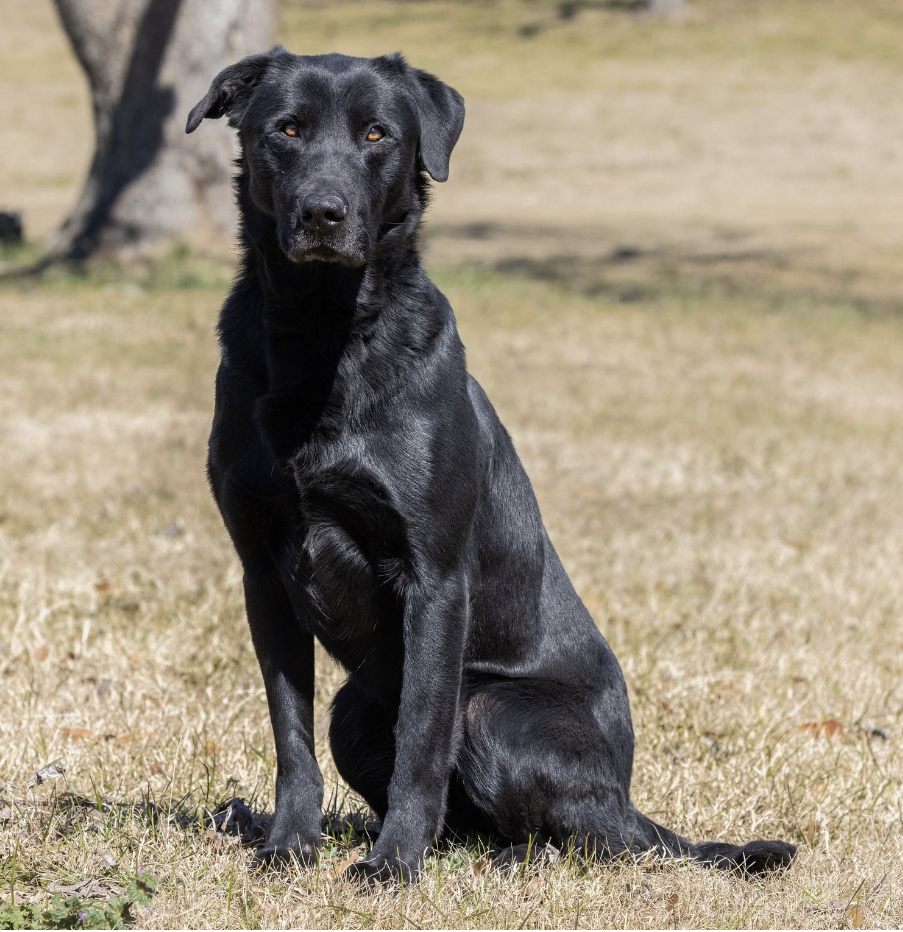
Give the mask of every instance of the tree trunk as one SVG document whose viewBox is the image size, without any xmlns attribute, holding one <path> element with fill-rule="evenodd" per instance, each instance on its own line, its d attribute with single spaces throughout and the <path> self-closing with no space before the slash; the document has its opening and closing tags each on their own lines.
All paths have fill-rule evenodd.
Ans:
<svg viewBox="0 0 903 932">
<path fill-rule="evenodd" d="M 270 45 L 273 22 L 273 0 L 54 0 L 64 27 L 89 81 L 97 145 L 86 182 L 72 213 L 47 244 L 54 255 L 80 259 L 95 253 L 139 254 L 156 244 L 203 229 L 226 232 L 235 223 L 231 182 L 235 144 L 224 122 L 210 125 L 204 133 L 188 137 L 183 133 L 187 113 L 205 94 L 214 75 L 227 64 Z"/>
</svg>

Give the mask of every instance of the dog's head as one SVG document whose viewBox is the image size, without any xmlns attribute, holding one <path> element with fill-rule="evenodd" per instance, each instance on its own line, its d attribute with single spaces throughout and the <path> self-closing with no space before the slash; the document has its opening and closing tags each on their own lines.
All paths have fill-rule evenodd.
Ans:
<svg viewBox="0 0 903 932">
<path fill-rule="evenodd" d="M 185 131 L 192 133 L 204 119 L 227 116 L 230 124 L 238 129 L 248 176 L 250 198 L 257 208 L 274 219 L 280 248 L 292 262 L 329 261 L 357 267 L 365 263 L 379 237 L 419 209 L 423 170 L 438 182 L 447 180 L 450 156 L 464 123 L 464 104 L 461 95 L 428 73 L 410 67 L 399 54 L 366 60 L 341 55 L 295 56 L 278 46 L 267 53 L 251 56 L 223 70 L 190 114 Z"/>
</svg>

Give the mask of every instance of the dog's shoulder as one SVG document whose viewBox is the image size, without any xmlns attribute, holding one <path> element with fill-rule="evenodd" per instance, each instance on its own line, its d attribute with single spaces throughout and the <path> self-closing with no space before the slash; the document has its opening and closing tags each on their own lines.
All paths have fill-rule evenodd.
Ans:
<svg viewBox="0 0 903 932">
<path fill-rule="evenodd" d="M 221 356 L 221 369 L 223 375 L 238 380 L 256 375 L 262 379 L 265 375 L 264 324 L 264 300 L 259 284 L 253 275 L 243 274 L 234 284 L 221 309 L 217 326 L 217 332 Z"/>
</svg>

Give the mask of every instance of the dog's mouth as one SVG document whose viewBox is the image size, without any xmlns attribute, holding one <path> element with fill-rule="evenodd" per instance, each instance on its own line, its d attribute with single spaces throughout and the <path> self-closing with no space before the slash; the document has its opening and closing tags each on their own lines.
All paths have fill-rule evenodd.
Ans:
<svg viewBox="0 0 903 932">
<path fill-rule="evenodd" d="M 365 264 L 367 257 L 363 249 L 355 242 L 344 236 L 340 238 L 313 236 L 303 233 L 298 233 L 288 242 L 281 245 L 289 261 L 298 264 L 313 262 L 326 262 L 352 267 L 357 267 Z"/>
<path fill-rule="evenodd" d="M 330 246 L 324 245 L 316 245 L 290 256 L 293 262 L 321 261 L 343 263 L 347 258 L 344 253 Z"/>
</svg>

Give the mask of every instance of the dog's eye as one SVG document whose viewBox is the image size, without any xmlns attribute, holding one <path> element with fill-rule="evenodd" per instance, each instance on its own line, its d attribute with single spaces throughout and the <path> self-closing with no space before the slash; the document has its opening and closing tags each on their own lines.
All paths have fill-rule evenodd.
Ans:
<svg viewBox="0 0 903 932">
<path fill-rule="evenodd" d="M 384 131 L 380 126 L 374 125 L 368 131 L 366 137 L 367 141 L 374 142 L 378 141 L 384 137 Z"/>
<path fill-rule="evenodd" d="M 292 137 L 297 137 L 300 131 L 298 125 L 294 123 L 290 122 L 282 126 L 282 132 L 286 135 Z"/>
</svg>

